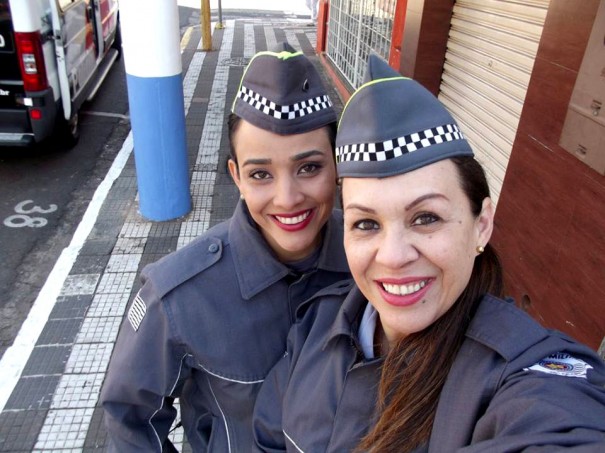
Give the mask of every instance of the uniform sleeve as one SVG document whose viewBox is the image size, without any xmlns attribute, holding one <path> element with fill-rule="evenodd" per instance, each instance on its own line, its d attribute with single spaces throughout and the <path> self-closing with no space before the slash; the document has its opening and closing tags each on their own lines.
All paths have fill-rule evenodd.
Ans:
<svg viewBox="0 0 605 453">
<path fill-rule="evenodd" d="M 282 405 L 284 393 L 289 379 L 290 355 L 288 352 L 274 367 L 265 380 L 258 395 L 256 400 L 253 418 L 253 427 L 255 443 L 255 452 L 286 452 L 286 447 L 285 437 L 282 428 Z"/>
<path fill-rule="evenodd" d="M 109 436 L 109 451 L 122 452 L 161 452 L 176 413 L 172 403 L 174 397 L 178 396 L 175 391 L 189 374 L 189 370 L 185 365 L 187 354 L 174 334 L 171 318 L 166 314 L 162 302 L 154 294 L 152 281 L 147 281 L 135 298 L 122 325 L 113 353 L 101 396 L 101 402 L 105 415 L 105 422 Z"/>
<path fill-rule="evenodd" d="M 497 392 L 476 425 L 471 445 L 458 451 L 466 453 L 477 452 L 551 452 L 563 450 L 577 452 L 605 452 L 605 389 L 602 385 L 590 382 L 586 377 L 564 376 L 525 369 L 510 376 Z"/>
</svg>

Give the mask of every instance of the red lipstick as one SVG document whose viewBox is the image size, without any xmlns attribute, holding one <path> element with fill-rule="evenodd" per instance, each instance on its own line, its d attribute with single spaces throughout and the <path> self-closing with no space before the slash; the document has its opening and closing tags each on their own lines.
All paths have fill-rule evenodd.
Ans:
<svg viewBox="0 0 605 453">
<path fill-rule="evenodd" d="M 387 303 L 394 306 L 403 307 L 410 306 L 415 304 L 424 298 L 430 287 L 433 281 L 433 279 L 426 277 L 422 278 L 414 277 L 413 278 L 376 280 L 376 282 L 382 297 Z M 406 295 L 398 295 L 386 291 L 383 285 L 390 285 L 405 286 L 419 283 L 424 282 L 424 286 L 417 291 Z"/>
<path fill-rule="evenodd" d="M 277 214 L 271 215 L 273 222 L 280 228 L 286 231 L 290 232 L 294 232 L 302 230 L 306 228 L 311 222 L 315 215 L 315 208 L 310 210 L 305 210 L 294 213 L 286 214 Z M 306 218 L 298 223 L 291 224 L 283 223 L 278 219 L 278 217 L 287 219 L 291 219 L 297 217 L 305 215 L 308 214 Z"/>
</svg>

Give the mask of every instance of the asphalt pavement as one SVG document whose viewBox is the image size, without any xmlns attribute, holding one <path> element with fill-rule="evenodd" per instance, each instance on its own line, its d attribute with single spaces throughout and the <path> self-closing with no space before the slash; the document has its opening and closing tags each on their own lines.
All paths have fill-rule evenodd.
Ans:
<svg viewBox="0 0 605 453">
<path fill-rule="evenodd" d="M 152 222 L 142 218 L 138 211 L 136 174 L 134 164 L 132 134 L 123 144 L 104 181 L 100 184 L 69 245 L 60 256 L 13 344 L 5 353 L 0 364 L 0 452 L 78 452 L 105 450 L 106 434 L 98 399 L 115 341 L 126 310 L 140 286 L 138 276 L 144 266 L 185 245 L 212 226 L 231 216 L 239 194 L 226 171 L 226 160 L 229 151 L 226 119 L 246 64 L 256 52 L 269 48 L 277 42 L 286 40 L 311 58 L 322 74 L 338 111 L 342 106 L 338 93 L 326 75 L 315 53 L 316 28 L 308 26 L 309 19 L 272 16 L 250 17 L 225 20 L 223 29 L 213 29 L 213 51 L 202 52 L 200 26 L 190 27 L 183 36 L 182 56 L 187 135 L 193 209 L 186 217 L 166 222 Z M 171 436 L 179 451 L 190 451 L 178 427 Z"/>
</svg>

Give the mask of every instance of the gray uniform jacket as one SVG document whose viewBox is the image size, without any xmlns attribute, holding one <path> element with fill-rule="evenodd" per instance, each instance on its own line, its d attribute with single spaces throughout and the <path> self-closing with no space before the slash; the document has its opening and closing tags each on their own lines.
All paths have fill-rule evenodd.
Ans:
<svg viewBox="0 0 605 453">
<path fill-rule="evenodd" d="M 342 244 L 342 212 L 335 211 L 324 229 L 324 237 L 316 269 L 300 275 L 293 275 L 289 269 L 276 259 L 251 220 L 245 206 L 240 202 L 232 219 L 214 227 L 187 246 L 148 266 L 142 272 L 142 287 L 132 304 L 121 328 L 101 396 L 112 452 L 160 452 L 175 416 L 172 399 L 179 396 L 182 421 L 189 442 L 195 452 L 243 452 L 252 450 L 253 441 L 251 420 L 255 397 L 264 379 L 272 367 L 285 353 L 287 336 L 299 305 L 319 290 L 350 276 Z"/>
<path fill-rule="evenodd" d="M 479 305 L 441 393 L 429 445 L 419 448 L 417 452 L 516 452 L 532 446 L 540 446 L 530 451 L 552 452 L 564 447 L 574 447 L 583 452 L 605 452 L 605 364 L 593 351 L 558 332 L 545 329 L 510 302 L 486 296 Z M 306 304 L 304 317 L 292 328 L 288 341 L 288 353 L 276 366 L 266 380 L 257 399 L 254 417 L 254 432 L 258 450 L 268 452 L 285 451 L 315 453 L 352 451 L 376 419 L 374 411 L 382 359 L 365 360 L 357 335 L 367 301 L 352 282 L 327 288 Z"/>
</svg>

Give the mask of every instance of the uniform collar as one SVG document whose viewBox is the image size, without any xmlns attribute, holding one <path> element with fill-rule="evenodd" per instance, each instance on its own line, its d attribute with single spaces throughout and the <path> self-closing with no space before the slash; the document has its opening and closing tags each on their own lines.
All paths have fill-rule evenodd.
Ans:
<svg viewBox="0 0 605 453">
<path fill-rule="evenodd" d="M 349 273 L 349 269 L 346 258 L 343 240 L 344 228 L 343 215 L 341 209 L 334 209 L 324 229 L 324 239 L 321 252 L 319 257 L 318 268 L 327 271 L 343 273 Z"/>
<path fill-rule="evenodd" d="M 539 324 L 526 313 L 516 307 L 513 301 L 506 301 L 487 294 L 480 303 L 467 331 L 466 336 L 494 350 L 508 361 L 512 360 L 527 349 L 545 338 L 548 334 L 547 330 Z M 497 326 L 494 325 L 494 320 L 497 320 Z"/>
<path fill-rule="evenodd" d="M 480 303 L 465 335 L 497 352 L 507 360 L 512 360 L 532 345 L 537 343 L 548 335 L 547 330 L 534 321 L 528 314 L 518 309 L 514 303 L 502 300 L 487 294 Z M 341 335 L 348 335 L 358 346 L 359 342 L 358 333 L 362 318 L 368 302 L 357 286 L 353 285 L 351 290 L 344 300 L 331 328 L 324 347 L 333 339 Z M 493 328 L 493 319 L 498 319 L 498 329 Z M 511 338 L 511 332 L 522 332 L 521 339 L 517 334 Z"/>
<path fill-rule="evenodd" d="M 507 360 L 511 361 L 531 346 L 542 340 L 548 335 L 548 331 L 527 314 L 516 307 L 513 302 L 505 301 L 487 294 L 480 303 L 467 331 L 466 336 L 494 350 Z M 356 285 L 352 285 L 350 292 L 346 296 L 331 328 L 324 347 L 333 339 L 342 335 L 348 336 L 360 349 L 358 335 L 359 327 L 368 301 Z M 498 319 L 498 327 L 494 326 L 494 319 Z"/>
<path fill-rule="evenodd" d="M 358 333 L 360 323 L 368 301 L 356 285 L 353 284 L 351 289 L 344 300 L 340 309 L 332 325 L 324 347 L 325 348 L 330 341 L 342 335 L 350 337 L 354 343 L 359 347 Z"/>
<path fill-rule="evenodd" d="M 366 358 L 371 359 L 375 358 L 374 349 L 374 342 L 378 313 L 372 305 L 373 304 L 367 303 L 360 324 L 358 335 L 360 346 Z"/>
<path fill-rule="evenodd" d="M 290 271 L 287 266 L 280 262 L 269 247 L 250 215 L 245 203 L 239 200 L 229 226 L 229 242 L 243 299 L 248 300 L 288 275 Z M 338 211 L 333 213 L 324 230 L 324 237 L 318 263 L 318 269 L 334 272 L 348 272 L 343 246 L 342 212 Z"/>
</svg>

